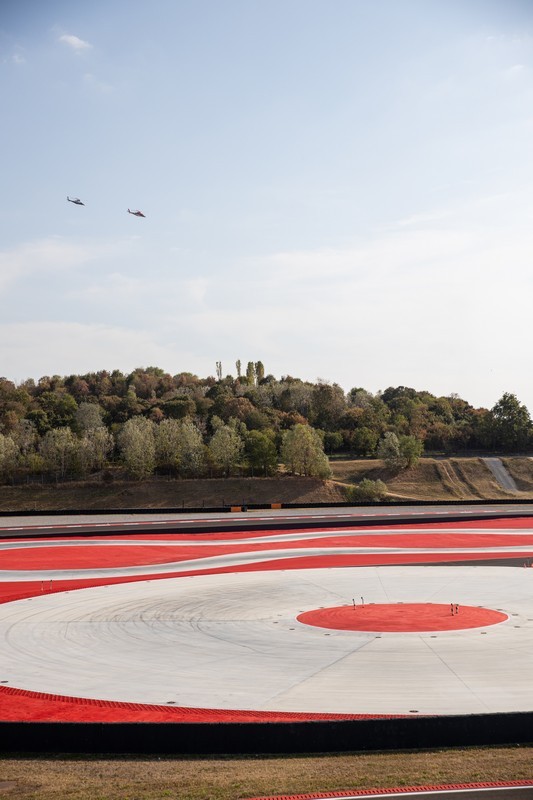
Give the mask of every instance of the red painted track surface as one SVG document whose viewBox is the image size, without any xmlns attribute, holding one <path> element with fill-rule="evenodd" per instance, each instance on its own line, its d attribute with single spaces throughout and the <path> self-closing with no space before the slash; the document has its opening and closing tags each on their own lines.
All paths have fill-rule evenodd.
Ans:
<svg viewBox="0 0 533 800">
<path fill-rule="evenodd" d="M 39 539 L 35 546 L 0 551 L 0 569 L 5 570 L 27 570 L 29 580 L 0 580 L 0 602 L 54 592 L 70 591 L 86 587 L 175 577 L 239 572 L 398 564 L 430 564 L 511 559 L 528 566 L 533 560 L 533 518 L 510 519 L 503 518 L 499 520 L 466 521 L 457 523 L 410 524 L 367 528 L 363 525 L 341 534 L 319 536 L 319 530 L 263 531 L 211 534 L 133 534 L 69 538 Z M 171 721 L 204 722 L 359 718 L 353 715 L 285 713 L 184 708 L 88 700 L 26 691 L 0 685 L 0 719 L 26 721 Z M 312 624 L 343 629 L 401 631 L 446 630 L 484 626 L 500 622 L 506 616 L 490 609 L 461 608 L 458 615 L 451 615 L 449 606 L 425 607 L 401 605 L 392 612 L 391 606 L 368 606 L 355 612 L 351 606 L 335 609 L 320 617 L 319 610 L 307 613 L 315 616 Z M 262 556 L 270 550 L 291 550 L 286 558 L 207 568 L 201 564 L 206 557 L 244 553 Z M 84 577 L 83 569 L 145 566 L 140 574 L 116 577 Z M 37 572 L 47 570 L 82 570 L 74 577 L 40 581 Z M 154 571 L 154 565 L 177 562 L 177 569 L 162 576 Z M 178 562 L 198 561 L 195 570 L 180 571 Z M 335 548 L 366 548 L 372 552 L 335 553 Z M 343 627 L 354 613 L 358 615 L 358 628 Z M 311 550 L 326 547 L 334 552 L 313 555 Z M 298 533 L 303 537 L 293 542 L 279 539 Z M 368 627 L 360 627 L 363 613 Z M 396 553 L 383 552 L 383 548 L 394 548 Z M 500 531 L 511 529 L 517 532 L 508 535 Z M 335 624 L 324 625 L 327 616 Z M 428 623 L 438 624 L 438 628 L 427 627 Z M 20 542 L 14 538 L 1 543 Z M 111 539 L 121 544 L 105 544 Z M 268 541 L 256 542 L 259 537 Z"/>
<path fill-rule="evenodd" d="M 465 606 L 453 607 L 453 614 L 449 605 L 425 603 L 404 603 L 400 604 L 368 604 L 364 606 L 344 606 L 312 610 L 300 614 L 297 618 L 301 623 L 329 629 L 359 631 L 402 632 L 443 631 L 462 630 L 493 625 L 509 619 L 506 614 L 486 608 Z"/>
<path fill-rule="evenodd" d="M 402 548 L 426 550 L 449 550 L 455 548 L 472 552 L 486 548 L 522 547 L 524 558 L 533 546 L 533 533 L 520 535 L 482 534 L 451 534 L 411 533 L 391 534 L 387 532 L 380 535 L 369 533 L 362 535 L 343 535 L 313 538 L 302 541 L 285 541 L 262 543 L 211 545 L 191 543 L 191 536 L 177 535 L 165 547 L 161 544 L 168 540 L 156 534 L 146 535 L 143 540 L 152 539 L 154 544 L 135 544 L 133 537 L 112 536 L 113 540 L 123 538 L 124 544 L 105 544 L 105 539 L 91 537 L 88 541 L 61 546 L 61 540 L 51 540 L 49 549 L 42 546 L 3 553 L 1 559 L 2 569 L 80 569 L 158 564 L 248 552 L 264 552 L 268 550 L 292 550 L 312 547 L 363 548 L 381 549 L 390 548 Z M 442 560 L 445 554 L 424 552 L 423 559 Z M 188 543 L 180 545 L 174 543 L 179 539 Z M 460 554 L 451 553 L 452 561 Z M 484 557 L 478 552 L 475 557 Z M 419 554 L 412 554 L 418 560 Z"/>
</svg>

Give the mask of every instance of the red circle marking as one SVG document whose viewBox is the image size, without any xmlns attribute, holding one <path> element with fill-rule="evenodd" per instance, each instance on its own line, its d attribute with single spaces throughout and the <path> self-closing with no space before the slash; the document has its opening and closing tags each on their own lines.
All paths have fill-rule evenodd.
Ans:
<svg viewBox="0 0 533 800">
<path fill-rule="evenodd" d="M 500 623 L 509 618 L 505 613 L 486 608 L 459 605 L 452 615 L 451 604 L 411 603 L 398 603 L 396 604 L 381 604 L 349 605 L 311 610 L 300 614 L 297 618 L 299 622 L 309 625 L 329 629 L 359 631 L 394 632 L 449 631 L 483 627 Z"/>
</svg>

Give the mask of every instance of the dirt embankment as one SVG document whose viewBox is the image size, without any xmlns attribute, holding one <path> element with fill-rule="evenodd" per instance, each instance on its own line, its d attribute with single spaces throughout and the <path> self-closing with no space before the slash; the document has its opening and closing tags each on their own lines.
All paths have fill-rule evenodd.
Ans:
<svg viewBox="0 0 533 800">
<path fill-rule="evenodd" d="M 59 510 L 102 510 L 148 508 L 215 508 L 224 506 L 280 503 L 285 504 L 328 504 L 345 501 L 344 487 L 366 478 L 384 480 L 391 500 L 461 500 L 533 499 L 533 459 L 516 457 L 501 459 L 520 491 L 514 493 L 503 490 L 481 458 L 423 458 L 416 467 L 400 472 L 389 471 L 379 460 L 340 460 L 331 462 L 332 480 L 286 476 L 271 478 L 244 478 L 181 480 L 158 478 L 139 482 L 118 479 L 107 485 L 96 476 L 89 481 L 46 485 L 0 486 L 0 513 L 8 511 Z"/>
<path fill-rule="evenodd" d="M 495 477 L 482 458 L 475 457 L 453 458 L 433 458 L 427 457 L 421 459 L 415 467 L 407 470 L 396 472 L 386 468 L 382 462 L 377 460 L 344 461 L 332 462 L 333 478 L 337 481 L 345 483 L 356 483 L 365 477 L 384 481 L 391 499 L 432 500 L 464 500 L 533 499 L 533 460 L 529 458 L 510 457 L 502 459 L 503 465 L 514 479 L 519 491 L 515 492 L 506 491 L 498 483 Z"/>
<path fill-rule="evenodd" d="M 217 508 L 222 506 L 279 503 L 312 503 L 327 504 L 345 500 L 342 486 L 333 481 L 323 481 L 318 479 L 285 476 L 278 478 L 244 478 L 181 480 L 153 479 L 139 482 L 129 481 L 116 481 L 108 485 L 93 481 L 46 485 L 5 486 L 0 488 L 0 513 L 7 511 L 59 510 L 96 510 L 158 508 Z"/>
</svg>

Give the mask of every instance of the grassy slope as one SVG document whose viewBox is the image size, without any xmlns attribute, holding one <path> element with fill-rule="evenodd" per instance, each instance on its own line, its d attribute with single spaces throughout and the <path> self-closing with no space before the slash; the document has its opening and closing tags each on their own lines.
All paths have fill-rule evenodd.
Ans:
<svg viewBox="0 0 533 800">
<path fill-rule="evenodd" d="M 331 462 L 333 473 L 331 481 L 287 476 L 274 478 L 240 478 L 177 481 L 160 478 L 141 482 L 118 480 L 107 486 L 95 477 L 89 481 L 46 486 L 34 485 L 0 487 L 0 511 L 102 509 L 184 507 L 214 507 L 260 503 L 332 503 L 344 500 L 343 485 L 359 482 L 362 478 L 381 479 L 386 483 L 391 499 L 450 500 L 498 499 L 515 497 L 533 499 L 533 460 L 528 458 L 504 458 L 503 462 L 515 480 L 519 490 L 518 494 L 509 493 L 501 489 L 481 458 L 428 458 L 422 459 L 416 467 L 399 473 L 393 473 L 376 460 L 335 460 Z"/>
<path fill-rule="evenodd" d="M 93 758 L 75 757 L 0 759 L 0 798 L 17 798 L 47 800 L 92 800 L 96 798 L 154 800 L 168 797 L 183 800 L 236 800 L 240 798 L 367 788 L 386 788 L 468 782 L 491 782 L 508 780 L 531 779 L 532 746 L 506 748 L 460 749 L 408 753 L 344 754 L 316 756 L 195 759 L 163 758 Z"/>
</svg>

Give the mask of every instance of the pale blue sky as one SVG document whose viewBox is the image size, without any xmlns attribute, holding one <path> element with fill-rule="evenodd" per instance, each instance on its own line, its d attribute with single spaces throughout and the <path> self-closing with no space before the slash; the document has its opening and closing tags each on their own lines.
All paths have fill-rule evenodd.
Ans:
<svg viewBox="0 0 533 800">
<path fill-rule="evenodd" d="M 235 361 L 262 360 L 267 372 L 376 390 L 402 384 L 444 395 L 455 392 L 476 406 L 491 407 L 505 391 L 514 392 L 533 414 L 533 384 L 530 377 L 530 319 L 533 243 L 533 3 L 526 0 L 94 0 L 88 4 L 56 0 L 5 0 L 0 6 L 1 185 L 0 232 L 0 373 L 12 379 L 156 365 L 172 373 L 190 371 L 206 377 L 221 360 L 224 373 L 235 373 Z M 81 197 L 85 208 L 66 203 L 66 195 Z M 141 208 L 147 219 L 127 215 L 126 208 Z"/>
</svg>

